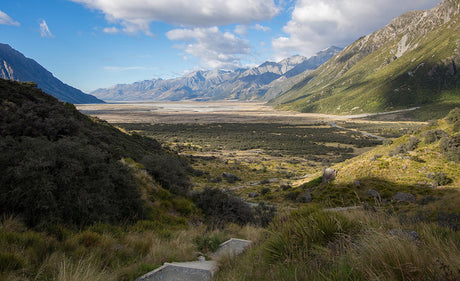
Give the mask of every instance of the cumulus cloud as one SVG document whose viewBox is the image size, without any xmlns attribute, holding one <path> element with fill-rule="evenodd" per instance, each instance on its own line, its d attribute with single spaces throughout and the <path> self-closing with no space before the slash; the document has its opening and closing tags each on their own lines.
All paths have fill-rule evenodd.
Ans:
<svg viewBox="0 0 460 281">
<path fill-rule="evenodd" d="M 0 10 L 0 24 L 3 25 L 20 26 L 20 23 L 16 21 L 15 21 L 9 16 L 5 13 Z"/>
<path fill-rule="evenodd" d="M 51 32 L 45 20 L 41 20 L 39 24 L 40 26 L 40 31 L 41 37 L 48 38 L 53 38 L 55 37 Z"/>
<path fill-rule="evenodd" d="M 309 56 L 324 48 L 334 45 L 344 47 L 360 37 L 368 34 L 384 26 L 392 19 L 407 11 L 417 9 L 426 9 L 434 6 L 441 0 L 413 0 L 409 1 L 391 0 L 302 0 L 298 0 L 292 13 L 292 19 L 283 27 L 283 31 L 288 35 L 276 38 L 272 41 L 272 45 L 278 58 L 285 57 L 294 53 L 299 53 L 303 55 Z"/>
<path fill-rule="evenodd" d="M 274 17 L 280 10 L 272 0 L 234 0 L 230 1 L 226 0 L 197 0 L 193 1 L 187 0 L 132 0 L 128 1 L 124 0 L 69 0 L 71 1 L 82 4 L 88 8 L 101 11 L 109 22 L 122 24 L 124 33 L 133 33 L 139 31 L 149 34 L 149 26 L 151 22 L 156 21 L 187 26 L 200 27 L 208 27 L 226 25 L 238 23 L 241 24 L 249 24 L 253 22 L 270 19 Z"/>
<path fill-rule="evenodd" d="M 233 69 L 241 66 L 240 62 L 241 58 L 251 53 L 251 50 L 248 41 L 240 38 L 230 32 L 222 33 L 217 26 L 208 28 L 175 29 L 166 33 L 167 39 L 178 41 L 182 41 L 183 43 L 174 47 L 182 49 L 187 54 L 200 59 L 202 66 L 208 68 Z"/>
</svg>

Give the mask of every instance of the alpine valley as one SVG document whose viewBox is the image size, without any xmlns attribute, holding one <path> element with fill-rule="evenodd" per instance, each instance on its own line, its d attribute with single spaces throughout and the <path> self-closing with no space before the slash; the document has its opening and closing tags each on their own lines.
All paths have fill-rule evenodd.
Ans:
<svg viewBox="0 0 460 281">
<path fill-rule="evenodd" d="M 234 71 L 217 70 L 203 71 L 194 71 L 185 76 L 173 79 L 155 79 L 142 81 L 131 84 L 122 84 L 103 89 L 99 89 L 91 93 L 101 99 L 108 101 L 139 101 L 143 100 L 156 101 L 170 101 L 193 100 L 203 101 L 212 100 L 240 100 L 244 101 L 257 100 L 265 101 L 270 100 L 289 88 L 294 84 L 305 77 L 305 75 L 312 71 L 328 60 L 342 49 L 335 47 L 330 47 L 309 58 L 297 55 L 278 62 L 265 62 L 257 67 L 246 69 L 238 69 Z"/>
<path fill-rule="evenodd" d="M 75 281 L 123 281 L 164 280 L 237 281 L 258 280 L 277 281 L 308 280 L 459 281 L 460 272 L 460 0 L 436 0 L 439 4 L 431 10 L 409 12 L 393 20 L 385 27 L 359 39 L 344 49 L 330 47 L 309 58 L 296 56 L 246 69 L 197 71 L 175 79 L 154 79 L 97 90 L 88 95 L 61 82 L 40 65 L 7 45 L 0 45 L 0 280 Z M 96 5 L 158 5 L 158 0 L 130 1 L 73 1 L 54 1 L 53 5 L 86 3 L 101 21 L 102 17 Z M 23 7 L 10 17 L 0 10 L 0 27 L 19 28 Z M 220 1 L 202 0 L 192 5 L 232 3 L 247 4 L 242 1 Z M 104 30 L 105 34 L 93 40 L 108 38 L 121 30 L 113 26 Z M 106 14 L 106 20 L 114 24 L 117 19 Z M 45 6 L 50 1 L 36 1 Z M 262 1 L 291 3 L 295 1 Z"/>
</svg>

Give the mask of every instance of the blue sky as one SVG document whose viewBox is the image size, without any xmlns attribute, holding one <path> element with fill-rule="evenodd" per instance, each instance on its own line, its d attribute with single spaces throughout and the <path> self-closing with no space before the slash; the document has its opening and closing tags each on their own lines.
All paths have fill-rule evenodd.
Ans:
<svg viewBox="0 0 460 281">
<path fill-rule="evenodd" d="M 39 63 L 64 82 L 87 92 L 120 83 L 128 83 L 155 78 L 173 78 L 197 69 L 230 69 L 257 65 L 267 60 L 275 61 L 296 54 L 309 56 L 332 45 L 344 47 L 357 39 L 382 27 L 395 17 L 407 11 L 434 7 L 441 0 L 230 0 L 1 0 L 0 5 L 0 43 L 6 43 Z"/>
</svg>

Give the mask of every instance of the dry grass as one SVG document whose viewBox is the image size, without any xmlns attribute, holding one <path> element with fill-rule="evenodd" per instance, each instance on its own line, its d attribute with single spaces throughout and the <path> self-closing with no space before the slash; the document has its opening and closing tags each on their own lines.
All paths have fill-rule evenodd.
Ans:
<svg viewBox="0 0 460 281">
<path fill-rule="evenodd" d="M 106 281 L 117 280 L 116 275 L 112 273 L 105 269 L 101 269 L 101 268 L 92 257 L 77 261 L 76 263 L 64 257 L 60 262 L 57 274 L 53 280 L 56 281 Z"/>
<path fill-rule="evenodd" d="M 398 221 L 397 217 L 382 213 L 371 213 L 360 210 L 354 210 L 343 213 L 353 224 L 353 230 L 342 234 L 339 229 L 337 237 L 324 244 L 323 238 L 316 241 L 305 236 L 309 244 L 308 249 L 296 246 L 294 242 L 297 236 L 310 231 L 321 233 L 323 229 L 307 229 L 314 226 L 304 225 L 298 228 L 300 221 L 297 214 L 294 220 L 288 218 L 281 219 L 284 226 L 279 233 L 275 232 L 270 235 L 267 241 L 258 244 L 238 259 L 225 258 L 220 261 L 222 269 L 218 274 L 216 280 L 392 280 L 443 280 L 454 281 L 460 274 L 460 234 L 450 229 L 431 224 L 420 223 L 403 225 Z M 295 239 L 276 240 L 280 244 L 280 249 L 288 249 L 291 253 L 287 259 L 271 259 L 269 263 L 266 258 L 267 253 L 264 249 L 268 241 L 272 241 L 274 236 L 282 236 L 285 229 L 290 229 L 289 233 Z M 304 219 L 311 220 L 311 214 Z M 328 214 L 323 213 L 319 218 Z M 313 213 L 313 218 L 318 216 Z"/>
</svg>

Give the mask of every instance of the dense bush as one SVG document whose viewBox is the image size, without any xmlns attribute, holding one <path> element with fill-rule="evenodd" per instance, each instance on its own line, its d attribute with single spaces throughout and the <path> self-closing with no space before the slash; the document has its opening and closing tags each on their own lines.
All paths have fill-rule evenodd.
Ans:
<svg viewBox="0 0 460 281">
<path fill-rule="evenodd" d="M 148 170 L 152 172 L 154 179 L 174 191 L 184 192 L 189 186 L 185 172 L 187 164 L 162 150 L 160 145 L 157 141 L 137 135 L 130 136 L 102 121 L 90 118 L 78 112 L 73 105 L 63 103 L 28 84 L 9 81 L 0 79 L 0 214 L 8 214 L 21 215 L 30 226 L 42 226 L 60 223 L 82 226 L 96 222 L 123 223 L 142 216 L 142 204 L 138 188 L 130 170 L 123 166 L 119 160 L 129 157 L 136 161 L 144 160 Z"/>
<path fill-rule="evenodd" d="M 449 124 L 453 124 L 453 130 L 455 133 L 460 131 L 460 108 L 457 107 L 449 112 L 445 119 Z"/>
<path fill-rule="evenodd" d="M 424 142 L 428 144 L 436 142 L 443 138 L 448 136 L 448 134 L 442 130 L 438 130 L 430 130 L 423 133 L 424 141 Z"/>
<path fill-rule="evenodd" d="M 319 126 L 324 124 L 295 125 L 291 124 L 263 123 L 250 123 L 190 124 L 134 124 L 118 124 L 129 131 L 141 132 L 145 135 L 155 137 L 166 142 L 174 142 L 178 151 L 195 149 L 199 151 L 203 149 L 212 150 L 218 150 L 222 149 L 237 150 L 262 149 L 271 155 L 277 156 L 282 155 L 300 156 L 313 161 L 320 161 L 325 157 L 332 162 L 340 162 L 353 156 L 353 148 L 348 146 L 367 147 L 381 144 L 381 141 L 356 132 L 348 131 L 344 134 L 342 130 L 333 127 Z M 344 146 L 330 146 L 323 143 L 332 143 L 347 144 Z M 177 144 L 178 141 L 185 143 L 191 143 L 195 146 L 181 145 Z"/>
<path fill-rule="evenodd" d="M 444 173 L 440 172 L 441 173 L 431 174 L 430 173 L 429 178 L 433 179 L 433 185 L 435 186 L 437 186 L 442 185 L 440 186 L 446 185 L 452 182 L 453 180 L 450 178 Z"/>
<path fill-rule="evenodd" d="M 460 108 L 456 108 L 450 111 L 447 115 L 445 119 L 449 124 L 453 124 L 459 121 L 460 121 Z"/>
<path fill-rule="evenodd" d="M 262 188 L 260 194 L 261 192 L 262 197 L 263 196 L 271 192 L 271 189 L 267 187 L 268 188 Z"/>
<path fill-rule="evenodd" d="M 417 148 L 419 143 L 420 143 L 420 139 L 418 137 L 414 136 L 410 136 L 408 142 L 398 146 L 392 151 L 389 152 L 390 157 L 391 156 L 399 154 L 403 154 L 407 152 L 412 151 Z"/>
<path fill-rule="evenodd" d="M 446 137 L 442 139 L 441 138 L 440 147 L 441 149 L 448 160 L 458 162 L 460 161 L 460 134 L 456 134 L 455 136 L 450 137 Z"/>
<path fill-rule="evenodd" d="M 229 222 L 243 225 L 251 223 L 263 226 L 266 226 L 273 219 L 275 212 L 275 207 L 263 204 L 259 204 L 255 209 L 245 202 L 242 199 L 222 190 L 208 187 L 201 192 L 194 195 L 193 199 L 196 205 L 203 210 L 204 213 L 207 217 L 211 224 L 217 227 L 222 227 L 224 224 Z"/>
<path fill-rule="evenodd" d="M 148 155 L 143 158 L 140 162 L 144 165 L 146 169 L 163 187 L 176 194 L 184 195 L 189 188 L 190 187 L 190 183 L 188 178 L 186 169 L 187 165 L 185 161 L 167 154 L 161 155 Z"/>
<path fill-rule="evenodd" d="M 265 204 L 264 202 L 260 202 L 254 209 L 254 224 L 264 227 L 268 226 L 273 219 L 276 213 L 276 209 L 274 205 Z"/>
</svg>

